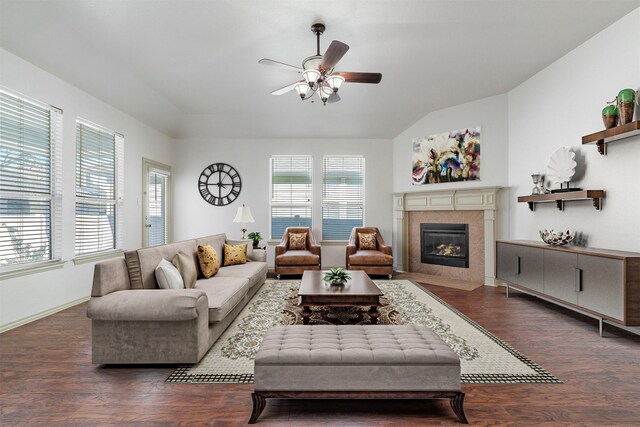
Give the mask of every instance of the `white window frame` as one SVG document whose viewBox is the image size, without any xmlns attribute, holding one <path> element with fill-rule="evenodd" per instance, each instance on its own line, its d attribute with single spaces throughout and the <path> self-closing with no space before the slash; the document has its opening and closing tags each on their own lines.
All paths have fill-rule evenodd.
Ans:
<svg viewBox="0 0 640 427">
<path fill-rule="evenodd" d="M 275 243 L 280 241 L 281 237 L 274 237 L 272 227 L 272 213 L 273 207 L 284 207 L 297 208 L 295 207 L 309 208 L 311 221 L 310 228 L 313 228 L 313 180 L 314 182 L 313 175 L 313 156 L 309 155 L 272 155 L 269 159 L 269 241 Z M 273 161 L 278 158 L 303 158 L 308 159 L 311 166 L 309 170 L 311 181 L 311 187 L 310 198 L 308 202 L 302 204 L 298 203 L 294 204 L 286 203 L 273 203 Z"/>
<path fill-rule="evenodd" d="M 62 175 L 63 111 L 58 108 L 36 100 L 17 92 L 4 87 L 0 87 L 0 92 L 7 96 L 15 98 L 21 102 L 30 104 L 49 111 L 50 188 L 49 193 L 30 194 L 22 192 L 4 191 L 0 190 L 0 199 L 9 199 L 31 201 L 46 201 L 50 202 L 49 221 L 50 228 L 48 237 L 49 251 L 49 259 L 4 265 L 0 265 L 0 277 L 4 279 L 8 278 L 61 267 L 63 263 L 61 259 L 62 251 Z"/>
<path fill-rule="evenodd" d="M 361 208 L 362 216 L 362 224 L 359 226 L 364 228 L 365 224 L 366 213 L 365 209 L 366 205 L 366 158 L 362 155 L 324 155 L 322 161 L 322 174 L 321 205 L 320 220 L 321 228 L 323 228 L 321 235 L 321 243 L 337 243 L 348 242 L 349 236 L 344 239 L 332 239 L 325 236 L 324 223 L 324 208 L 333 204 L 326 201 L 325 198 L 325 160 L 329 158 L 359 158 L 362 162 L 362 203 L 344 203 L 348 206 L 358 206 Z"/>
<path fill-rule="evenodd" d="M 78 195 L 76 181 L 77 177 L 74 173 L 74 191 L 76 191 L 74 209 L 74 251 L 75 255 L 74 262 L 78 264 L 89 262 L 118 255 L 123 252 L 124 220 L 124 136 L 121 134 L 81 118 L 76 119 L 76 131 L 77 133 L 80 125 L 91 127 L 101 132 L 113 135 L 115 147 L 115 180 L 114 199 L 95 198 Z M 78 203 L 93 203 L 114 205 L 115 219 L 114 247 L 99 251 L 86 252 L 78 253 L 75 228 L 77 219 L 75 211 Z M 74 162 L 74 169 L 76 165 L 78 153 L 77 150 L 77 138 L 76 140 L 76 158 Z"/>
</svg>

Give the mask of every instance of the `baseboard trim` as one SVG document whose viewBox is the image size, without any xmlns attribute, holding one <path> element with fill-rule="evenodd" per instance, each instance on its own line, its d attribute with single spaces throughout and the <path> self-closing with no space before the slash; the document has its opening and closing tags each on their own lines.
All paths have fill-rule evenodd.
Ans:
<svg viewBox="0 0 640 427">
<path fill-rule="evenodd" d="M 35 314 L 18 320 L 8 324 L 0 326 L 0 334 L 10 330 L 24 325 L 43 318 L 64 310 L 79 304 L 86 302 L 90 299 L 90 295 L 86 297 L 83 297 L 55 307 Z"/>
</svg>

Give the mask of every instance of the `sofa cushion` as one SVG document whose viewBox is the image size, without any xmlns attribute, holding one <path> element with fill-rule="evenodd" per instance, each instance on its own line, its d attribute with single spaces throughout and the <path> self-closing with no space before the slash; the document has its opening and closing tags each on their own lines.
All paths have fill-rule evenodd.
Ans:
<svg viewBox="0 0 640 427">
<path fill-rule="evenodd" d="M 214 248 L 210 245 L 198 245 L 197 250 L 197 254 L 199 262 L 200 269 L 205 279 L 206 278 L 210 278 L 218 272 L 220 265 L 220 259 L 217 253 Z"/>
<path fill-rule="evenodd" d="M 363 250 L 376 250 L 376 233 L 358 233 L 358 241 L 359 245 L 358 249 Z"/>
<path fill-rule="evenodd" d="M 196 288 L 205 292 L 208 298 L 209 310 L 209 323 L 219 322 L 224 319 L 227 315 L 244 297 L 250 288 L 248 279 L 240 277 L 218 277 L 217 275 L 208 279 L 201 279 L 197 281 Z"/>
<path fill-rule="evenodd" d="M 249 279 L 249 285 L 252 287 L 257 284 L 262 283 L 267 273 L 267 264 L 264 262 L 247 262 L 249 263 L 230 266 L 221 267 L 216 277 L 237 277 Z"/>
<path fill-rule="evenodd" d="M 308 247 L 306 247 L 307 233 L 289 233 L 289 244 L 288 246 L 289 250 L 304 250 Z"/>
<path fill-rule="evenodd" d="M 193 289 L 183 289 L 163 290 L 158 289 L 154 290 L 126 290 L 113 292 L 104 296 L 91 298 L 88 304 L 87 315 L 90 319 L 97 320 L 124 321 L 180 321 L 196 319 L 198 315 L 197 308 L 198 300 L 205 297 L 205 292 Z"/>
<path fill-rule="evenodd" d="M 184 251 L 180 251 L 173 257 L 172 262 L 179 272 L 183 279 L 185 288 L 194 288 L 196 281 L 198 277 L 198 266 L 194 262 L 193 256 L 189 254 Z"/>
<path fill-rule="evenodd" d="M 224 246 L 224 266 L 228 266 L 241 264 L 245 264 L 247 261 L 247 243 L 237 244 L 239 245 L 233 245 L 225 243 Z"/>
<path fill-rule="evenodd" d="M 170 262 L 164 259 L 163 258 L 158 265 L 155 270 L 155 274 L 158 284 L 161 289 L 184 289 L 184 282 L 179 272 L 175 266 Z"/>
<path fill-rule="evenodd" d="M 320 262 L 320 257 L 314 254 L 307 250 L 290 250 L 276 257 L 276 265 L 280 265 L 285 266 L 290 265 L 294 266 L 305 265 L 318 265 Z"/>
<path fill-rule="evenodd" d="M 226 241 L 226 236 L 224 233 L 209 236 L 196 239 L 196 245 L 211 245 L 215 250 L 217 252 L 220 265 L 223 265 L 223 258 L 224 254 L 223 250 L 223 246 Z M 205 277 L 200 275 L 199 278 Z"/>
<path fill-rule="evenodd" d="M 172 259 L 178 252 L 182 251 L 193 254 L 194 259 L 194 263 L 197 262 L 196 255 L 196 245 L 195 240 L 190 240 L 181 242 L 139 249 L 125 253 L 125 257 L 129 274 L 132 289 L 157 289 L 159 288 L 155 275 L 155 269 L 162 259 Z"/>
<path fill-rule="evenodd" d="M 389 266 L 393 265 L 393 256 L 385 254 L 379 251 L 365 250 L 359 250 L 354 254 L 349 256 L 349 264 L 358 265 L 383 266 Z"/>
</svg>

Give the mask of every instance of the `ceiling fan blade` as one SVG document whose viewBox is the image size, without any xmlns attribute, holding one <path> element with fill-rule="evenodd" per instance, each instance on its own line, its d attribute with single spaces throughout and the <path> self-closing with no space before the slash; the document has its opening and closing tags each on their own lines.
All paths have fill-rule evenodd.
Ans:
<svg viewBox="0 0 640 427">
<path fill-rule="evenodd" d="M 300 82 L 295 82 L 291 84 L 283 87 L 279 89 L 275 90 L 270 93 L 273 95 L 281 95 L 286 93 L 294 89 L 295 85 Z"/>
<path fill-rule="evenodd" d="M 294 70 L 299 73 L 300 73 L 304 70 L 300 67 L 296 66 L 277 61 L 266 58 L 262 58 L 264 59 L 258 60 L 259 64 L 271 66 L 276 66 L 281 68 L 285 68 L 290 70 Z"/>
<path fill-rule="evenodd" d="M 348 45 L 337 40 L 333 40 L 328 48 L 325 53 L 323 57 L 322 63 L 320 65 L 320 70 L 323 72 L 332 69 L 340 60 L 349 49 Z"/>
<path fill-rule="evenodd" d="M 341 99 L 340 95 L 338 93 L 334 93 L 330 95 L 327 101 L 327 103 L 335 103 L 340 101 Z"/>
<path fill-rule="evenodd" d="M 345 80 L 345 82 L 354 83 L 367 83 L 376 84 L 380 82 L 382 78 L 382 73 L 353 72 L 336 72 L 331 75 L 338 75 L 342 76 Z"/>
</svg>

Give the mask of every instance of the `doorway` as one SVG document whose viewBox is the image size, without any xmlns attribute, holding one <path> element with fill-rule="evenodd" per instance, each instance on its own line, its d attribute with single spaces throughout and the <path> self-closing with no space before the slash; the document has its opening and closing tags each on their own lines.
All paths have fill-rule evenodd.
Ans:
<svg viewBox="0 0 640 427">
<path fill-rule="evenodd" d="M 145 247 L 161 245 L 171 242 L 171 167 L 167 165 L 143 158 L 143 197 L 142 246 Z"/>
</svg>

